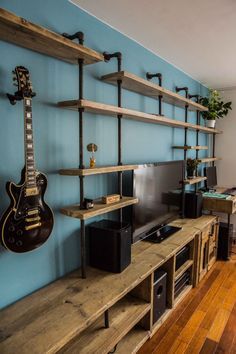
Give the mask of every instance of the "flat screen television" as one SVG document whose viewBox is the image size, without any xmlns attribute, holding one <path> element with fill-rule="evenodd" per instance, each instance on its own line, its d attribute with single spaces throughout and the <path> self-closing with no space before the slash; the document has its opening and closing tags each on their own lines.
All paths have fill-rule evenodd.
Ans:
<svg viewBox="0 0 236 354">
<path fill-rule="evenodd" d="M 133 242 L 135 242 L 146 237 L 152 228 L 160 228 L 169 222 L 179 217 L 182 211 L 182 182 L 184 178 L 185 165 L 184 161 L 174 161 L 140 165 L 138 169 L 134 170 L 133 175 L 133 195 L 139 199 L 139 203 L 135 204 L 133 207 L 132 223 L 133 229 Z"/>
</svg>

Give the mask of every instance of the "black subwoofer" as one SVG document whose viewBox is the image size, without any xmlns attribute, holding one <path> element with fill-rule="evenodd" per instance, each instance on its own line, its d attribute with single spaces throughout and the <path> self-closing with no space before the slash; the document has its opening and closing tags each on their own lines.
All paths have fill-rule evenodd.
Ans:
<svg viewBox="0 0 236 354">
<path fill-rule="evenodd" d="M 220 259 L 225 260 L 229 260 L 230 258 L 231 248 L 231 244 L 230 240 L 232 236 L 233 232 L 233 224 L 230 224 L 229 231 L 227 223 L 220 222 L 219 231 L 218 241 L 217 258 Z"/>
<path fill-rule="evenodd" d="M 167 274 L 166 272 L 161 270 L 157 270 L 154 274 L 154 281 L 153 290 L 154 294 L 153 303 L 153 324 L 163 315 L 167 307 L 166 295 L 167 279 Z"/>
<path fill-rule="evenodd" d="M 115 273 L 120 273 L 130 264 L 131 260 L 131 228 L 128 223 L 109 220 L 103 220 L 94 223 L 89 226 L 90 242 L 89 248 L 90 258 L 90 266 Z"/>
<path fill-rule="evenodd" d="M 185 195 L 185 217 L 188 218 L 197 218 L 201 216 L 202 214 L 203 198 L 202 193 L 198 192 L 186 192 Z"/>
</svg>

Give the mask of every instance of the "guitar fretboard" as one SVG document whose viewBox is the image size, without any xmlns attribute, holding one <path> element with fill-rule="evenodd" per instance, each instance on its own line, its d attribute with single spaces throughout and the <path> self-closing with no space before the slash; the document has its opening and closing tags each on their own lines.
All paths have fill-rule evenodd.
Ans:
<svg viewBox="0 0 236 354">
<path fill-rule="evenodd" d="M 33 136 L 32 117 L 32 102 L 31 98 L 24 98 L 24 114 L 25 146 L 25 155 L 26 177 L 26 187 L 32 188 L 36 187 L 36 175 L 35 171 L 34 152 Z"/>
</svg>

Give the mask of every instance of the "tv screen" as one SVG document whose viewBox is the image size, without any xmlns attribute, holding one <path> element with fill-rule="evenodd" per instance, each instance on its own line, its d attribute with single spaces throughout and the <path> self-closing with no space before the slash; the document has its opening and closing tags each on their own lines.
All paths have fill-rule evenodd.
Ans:
<svg viewBox="0 0 236 354">
<path fill-rule="evenodd" d="M 207 178 L 206 182 L 205 180 L 206 187 L 207 189 L 211 189 L 214 188 L 217 184 L 217 175 L 216 168 L 215 166 L 211 166 L 209 167 L 205 167 L 204 170 L 204 174 Z"/>
<path fill-rule="evenodd" d="M 184 178 L 184 161 L 172 161 L 160 163 L 140 165 L 138 169 L 133 171 L 133 195 L 139 199 L 139 203 L 133 206 L 133 216 L 132 220 L 133 228 L 133 243 L 144 237 L 153 227 L 162 226 L 180 215 L 182 203 L 182 182 Z"/>
</svg>

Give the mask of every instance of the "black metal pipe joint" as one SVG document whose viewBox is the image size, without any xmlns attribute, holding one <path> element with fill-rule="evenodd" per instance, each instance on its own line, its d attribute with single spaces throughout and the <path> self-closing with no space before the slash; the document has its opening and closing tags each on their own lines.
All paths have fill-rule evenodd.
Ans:
<svg viewBox="0 0 236 354">
<path fill-rule="evenodd" d="M 103 54 L 105 62 L 111 61 L 110 60 L 110 59 L 115 58 L 117 58 L 118 70 L 119 71 L 121 71 L 122 55 L 122 53 L 121 52 L 117 52 L 111 53 L 103 52 Z"/>
<path fill-rule="evenodd" d="M 62 33 L 62 36 L 66 38 L 71 40 L 78 39 L 79 43 L 79 44 L 83 45 L 84 41 L 84 33 L 80 31 L 77 32 L 72 35 L 70 35 L 66 33 Z"/>
</svg>

